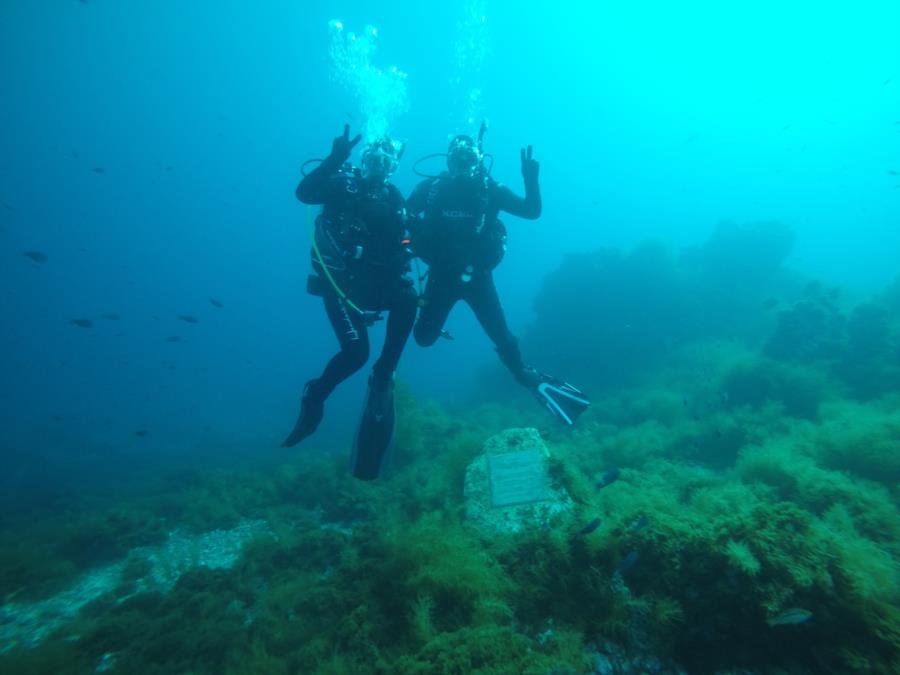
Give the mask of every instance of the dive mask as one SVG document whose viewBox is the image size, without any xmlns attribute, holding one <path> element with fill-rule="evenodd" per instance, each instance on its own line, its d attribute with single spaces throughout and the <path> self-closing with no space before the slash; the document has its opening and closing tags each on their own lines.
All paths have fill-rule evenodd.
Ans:
<svg viewBox="0 0 900 675">
<path fill-rule="evenodd" d="M 385 180 L 396 171 L 404 149 L 403 144 L 388 137 L 383 138 L 369 143 L 363 152 L 361 160 L 361 168 L 363 176 L 367 178 L 375 178 Z"/>
<path fill-rule="evenodd" d="M 448 170 L 451 176 L 473 176 L 481 165 L 483 160 L 483 156 L 475 140 L 467 135 L 461 135 L 454 138 L 450 143 L 447 154 L 447 160 Z"/>
</svg>

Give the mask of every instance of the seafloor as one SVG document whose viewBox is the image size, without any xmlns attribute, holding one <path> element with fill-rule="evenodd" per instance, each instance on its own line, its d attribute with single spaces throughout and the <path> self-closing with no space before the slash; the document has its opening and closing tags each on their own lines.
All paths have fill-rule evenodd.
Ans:
<svg viewBox="0 0 900 675">
<path fill-rule="evenodd" d="M 452 410 L 415 399 L 400 383 L 398 432 L 391 476 L 373 484 L 348 477 L 345 456 L 311 446 L 275 462 L 210 471 L 188 468 L 148 475 L 108 502 L 67 497 L 56 505 L 4 513 L 0 538 L 0 672 L 7 673 L 611 673 L 900 673 L 900 283 L 865 297 L 795 273 L 783 265 L 792 243 L 786 227 L 768 225 L 720 227 L 704 245 L 677 253 L 659 244 L 574 255 L 547 278 L 535 305 L 538 320 L 523 336 L 522 351 L 542 369 L 568 376 L 592 395 L 593 404 L 571 431 L 554 424 L 502 371 L 486 371 L 481 396 Z M 472 526 L 463 494 L 465 474 L 489 438 L 511 427 L 537 427 L 549 450 L 551 480 L 573 503 L 539 526 L 493 532 Z M 596 481 L 614 467 L 619 479 L 599 489 Z"/>
</svg>

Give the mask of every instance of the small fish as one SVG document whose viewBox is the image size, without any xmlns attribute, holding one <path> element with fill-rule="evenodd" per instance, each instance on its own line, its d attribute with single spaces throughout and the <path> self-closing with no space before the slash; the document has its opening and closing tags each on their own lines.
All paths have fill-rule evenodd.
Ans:
<svg viewBox="0 0 900 675">
<path fill-rule="evenodd" d="M 763 310 L 768 311 L 773 309 L 778 306 L 779 301 L 776 297 L 770 297 L 762 302 L 761 307 Z"/>
<path fill-rule="evenodd" d="M 776 616 L 767 620 L 768 625 L 773 627 L 778 626 L 793 625 L 797 625 L 805 623 L 810 620 L 813 616 L 812 612 L 802 608 L 790 608 L 782 612 Z"/>
<path fill-rule="evenodd" d="M 115 313 L 106 313 L 108 314 L 103 314 L 101 318 L 114 321 L 118 320 L 121 318 L 119 314 Z"/>
<path fill-rule="evenodd" d="M 615 571 L 621 575 L 624 574 L 632 568 L 639 559 L 639 555 L 637 551 L 631 550 L 625 557 Z"/>
<path fill-rule="evenodd" d="M 791 127 L 791 125 L 785 125 L 784 127 L 783 125 L 783 130 L 789 130 Z"/>
<path fill-rule="evenodd" d="M 620 470 L 617 468 L 612 468 L 604 473 L 596 484 L 597 488 L 601 489 L 610 485 L 620 478 Z"/>
<path fill-rule="evenodd" d="M 104 174 L 106 170 L 102 167 L 95 167 L 91 169 L 91 171 L 97 174 Z"/>
<path fill-rule="evenodd" d="M 152 319 L 157 321 L 161 319 L 160 318 L 158 315 L 152 315 L 151 317 Z"/>
<path fill-rule="evenodd" d="M 209 298 L 209 300 L 210 304 L 217 308 L 223 308 L 224 306 L 222 302 L 214 298 Z"/>
<path fill-rule="evenodd" d="M 169 343 L 177 343 L 182 341 L 182 338 L 179 336 L 168 336 L 165 341 Z"/>
<path fill-rule="evenodd" d="M 142 438 L 146 437 L 149 433 L 145 430 L 137 430 L 139 431 L 135 431 L 135 436 Z"/>
<path fill-rule="evenodd" d="M 23 586 L 8 594 L 3 598 L 3 603 L 9 603 L 17 597 L 23 592 L 27 590 L 27 587 Z"/>
<path fill-rule="evenodd" d="M 641 531 L 649 525 L 649 519 L 643 514 L 639 519 L 632 524 L 630 528 L 630 531 L 635 533 Z"/>
<path fill-rule="evenodd" d="M 15 209 L 11 205 L 4 201 L 0 201 L 0 204 L 7 210 L 12 211 L 10 212 L 15 212 Z"/>
<path fill-rule="evenodd" d="M 88 319 L 72 319 L 71 322 L 74 325 L 83 328 L 91 328 L 93 325 L 93 321 Z"/>
<path fill-rule="evenodd" d="M 688 136 L 684 142 L 686 144 L 690 144 L 694 142 L 698 139 L 698 135 L 694 134 L 693 134 L 689 136 Z"/>
<path fill-rule="evenodd" d="M 894 76 L 889 76 L 882 84 L 882 86 L 886 86 L 892 81 L 893 77 Z"/>
<path fill-rule="evenodd" d="M 593 532 L 598 528 L 601 523 L 600 518 L 595 518 L 583 527 L 578 530 L 577 534 L 581 536 L 585 536 Z"/>
<path fill-rule="evenodd" d="M 48 258 L 47 254 L 35 250 L 22 252 L 24 256 L 39 264 L 47 262 Z"/>
<path fill-rule="evenodd" d="M 165 172 L 169 172 L 173 171 L 173 167 L 171 166 L 167 166 L 163 168 Z"/>
<path fill-rule="evenodd" d="M 50 419 L 55 422 L 62 422 L 64 418 L 60 415 L 51 415 Z"/>
<path fill-rule="evenodd" d="M 900 176 L 900 172 L 899 172 L 895 170 L 889 170 L 888 169 L 887 174 L 894 176 Z"/>
<path fill-rule="evenodd" d="M 178 315 L 177 317 L 178 319 L 187 323 L 194 324 L 198 323 L 197 317 L 190 315 Z"/>
</svg>

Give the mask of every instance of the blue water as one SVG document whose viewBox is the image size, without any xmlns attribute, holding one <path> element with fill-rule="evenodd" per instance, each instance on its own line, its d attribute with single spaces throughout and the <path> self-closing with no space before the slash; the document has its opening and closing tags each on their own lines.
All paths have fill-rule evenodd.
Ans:
<svg viewBox="0 0 900 675">
<path fill-rule="evenodd" d="M 308 264 L 305 210 L 292 195 L 305 159 L 323 156 L 347 122 L 354 132 L 372 122 L 352 88 L 335 81 L 334 41 L 364 35 L 376 26 L 371 64 L 405 72 L 402 110 L 388 114 L 389 132 L 409 143 L 395 181 L 406 194 L 416 183 L 411 160 L 444 149 L 449 136 L 489 122 L 485 148 L 496 157 L 493 176 L 521 192 L 518 148 L 531 143 L 541 164 L 544 215 L 538 222 L 507 220 L 511 248 L 496 276 L 513 331 L 522 332 L 533 318 L 531 299 L 566 253 L 661 239 L 676 248 L 702 243 L 719 221 L 784 221 L 797 233 L 790 265 L 803 273 L 865 293 L 891 282 L 900 248 L 900 4 L 871 1 L 838 11 L 818 3 L 451 3 L 6 1 L 0 6 L 0 451 L 13 459 L 6 489 L 51 479 L 40 472 L 93 475 L 153 458 L 213 459 L 280 453 L 276 446 L 293 423 L 302 382 L 317 373 L 336 346 L 318 300 L 304 293 Z M 447 401 L 471 394 L 485 367 L 497 368 L 491 346 L 465 308 L 458 308 L 447 326 L 458 338 L 424 351 L 410 341 L 398 374 L 419 396 Z M 346 446 L 363 396 L 365 371 L 342 386 L 329 402 L 318 445 Z M 328 22 L 343 21 L 345 38 L 336 37 Z M 43 264 L 23 256 L 40 250 L 49 257 Z M 78 328 L 71 319 L 92 319 L 93 328 Z"/>
</svg>

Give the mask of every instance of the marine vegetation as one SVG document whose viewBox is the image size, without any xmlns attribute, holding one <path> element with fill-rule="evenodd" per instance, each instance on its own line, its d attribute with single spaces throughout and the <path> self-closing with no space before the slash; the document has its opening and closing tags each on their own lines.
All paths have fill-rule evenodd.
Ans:
<svg viewBox="0 0 900 675">
<path fill-rule="evenodd" d="M 550 452 L 549 479 L 575 502 L 545 527 L 491 533 L 467 521 L 463 487 L 468 465 L 481 455 L 486 440 L 510 427 L 543 425 L 543 419 L 511 400 L 448 409 L 418 400 L 402 382 L 396 391 L 401 414 L 391 477 L 371 484 L 350 478 L 341 449 L 321 447 L 267 464 L 150 477 L 126 499 L 82 509 L 29 528 L 13 517 L 5 520 L 0 560 L 0 671 L 7 673 L 576 673 L 900 673 L 900 396 L 897 392 L 900 283 L 873 297 L 859 299 L 793 273 L 783 265 L 793 239 L 787 227 L 766 224 L 758 226 L 722 225 L 702 247 L 676 254 L 660 244 L 574 255 L 548 277 L 535 306 L 542 319 L 525 338 L 529 351 L 563 371 L 577 367 L 595 401 L 573 430 L 540 427 Z M 80 588 L 79 607 L 48 622 L 39 640 L 28 620 Z M 576 321 L 585 331 L 556 331 Z"/>
</svg>

